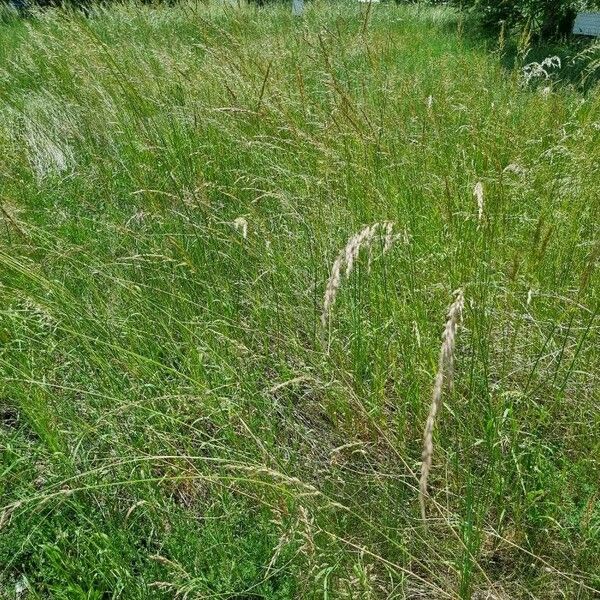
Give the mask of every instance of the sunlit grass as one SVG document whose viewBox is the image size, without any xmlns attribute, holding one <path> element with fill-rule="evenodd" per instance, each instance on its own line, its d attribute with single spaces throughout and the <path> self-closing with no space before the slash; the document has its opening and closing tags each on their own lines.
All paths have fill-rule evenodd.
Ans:
<svg viewBox="0 0 600 600">
<path fill-rule="evenodd" d="M 90 18 L 51 10 L 20 21 L 8 16 L 0 26 L 0 258 L 1 480 L 0 590 L 9 596 L 22 588 L 33 598 L 263 597 L 268 598 L 593 598 L 600 587 L 599 394 L 599 96 L 544 81 L 524 85 L 519 71 L 504 71 L 500 60 L 466 37 L 458 16 L 448 9 L 377 4 L 367 21 L 354 4 L 311 3 L 303 20 L 294 20 L 286 4 L 261 9 L 188 3 L 167 7 L 125 5 L 96 10 Z M 427 523 L 421 520 L 418 492 L 422 445 L 447 309 L 457 288 L 464 290 L 465 306 L 454 352 L 453 387 L 444 391 L 428 482 Z M 333 262 L 350 237 L 370 224 L 394 222 L 394 244 L 385 249 L 385 231 L 363 250 L 336 292 L 334 308 L 322 324 L 323 300 Z"/>
</svg>

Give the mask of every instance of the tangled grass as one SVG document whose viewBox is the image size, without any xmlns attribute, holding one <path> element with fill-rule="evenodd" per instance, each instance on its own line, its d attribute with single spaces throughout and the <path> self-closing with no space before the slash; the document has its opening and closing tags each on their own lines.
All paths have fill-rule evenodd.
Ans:
<svg viewBox="0 0 600 600">
<path fill-rule="evenodd" d="M 174 7 L 123 4 L 82 16 L 53 9 L 22 21 L 7 15 L 0 24 L 0 371 L 0 496 L 0 596 L 25 598 L 541 598 L 594 598 L 600 588 L 599 349 L 599 97 L 596 89 L 584 95 L 567 86 L 524 86 L 520 69 L 509 72 L 465 34 L 457 15 L 446 8 L 379 4 L 362 14 L 358 6 L 315 1 L 294 21 L 287 6 L 251 7 L 184 2 Z M 441 360 L 439 342 L 452 290 L 464 290 L 450 314 Z M 453 358 L 453 387 L 445 389 L 443 418 L 436 419 L 449 357 Z M 426 523 L 421 519 L 419 496 L 427 503 Z"/>
</svg>

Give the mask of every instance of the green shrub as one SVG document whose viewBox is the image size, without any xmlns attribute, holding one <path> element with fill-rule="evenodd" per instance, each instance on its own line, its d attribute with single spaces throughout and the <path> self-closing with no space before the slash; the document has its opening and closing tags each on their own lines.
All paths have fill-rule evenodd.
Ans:
<svg viewBox="0 0 600 600">
<path fill-rule="evenodd" d="M 527 25 L 535 35 L 545 38 L 558 37 L 569 33 L 576 13 L 583 10 L 592 10 L 600 8 L 600 3 L 596 0 L 454 0 L 454 3 L 469 11 L 484 27 L 490 30 L 497 30 L 503 26 L 508 27 Z"/>
</svg>

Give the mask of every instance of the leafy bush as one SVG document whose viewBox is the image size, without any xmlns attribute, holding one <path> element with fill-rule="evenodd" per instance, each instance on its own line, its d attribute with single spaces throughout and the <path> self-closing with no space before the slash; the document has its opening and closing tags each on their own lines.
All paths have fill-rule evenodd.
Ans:
<svg viewBox="0 0 600 600">
<path fill-rule="evenodd" d="M 578 11 L 595 9 L 600 8 L 599 0 L 454 0 L 454 3 L 466 9 L 488 29 L 499 29 L 503 25 L 510 28 L 516 25 L 528 25 L 534 34 L 546 38 L 560 36 L 569 33 L 575 16 Z"/>
</svg>

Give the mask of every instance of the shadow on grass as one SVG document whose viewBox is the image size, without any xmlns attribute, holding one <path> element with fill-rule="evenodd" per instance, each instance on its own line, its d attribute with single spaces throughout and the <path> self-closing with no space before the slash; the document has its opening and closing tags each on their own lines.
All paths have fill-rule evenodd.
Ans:
<svg viewBox="0 0 600 600">
<path fill-rule="evenodd" d="M 501 56 L 501 65 L 507 69 L 521 69 L 526 65 L 534 62 L 541 63 L 548 57 L 558 56 L 561 61 L 561 68 L 551 70 L 551 80 L 554 85 L 571 86 L 585 94 L 596 87 L 600 79 L 600 64 L 595 64 L 600 58 L 600 44 L 594 38 L 570 36 L 564 40 L 553 42 L 543 42 L 532 45 L 524 55 L 520 52 L 516 43 L 512 43 L 506 46 Z M 540 83 L 545 80 L 542 76 Z"/>
<path fill-rule="evenodd" d="M 475 20 L 466 17 L 461 21 L 460 17 L 455 21 L 461 29 L 464 40 L 469 47 L 496 53 L 502 67 L 509 71 L 519 70 L 531 63 L 542 63 L 547 57 L 559 56 L 561 63 L 560 69 L 548 69 L 550 77 L 547 81 L 543 75 L 539 79 L 539 84 L 551 83 L 555 86 L 567 86 L 572 87 L 585 94 L 596 88 L 600 82 L 600 38 L 569 35 L 557 40 L 533 40 L 528 43 L 525 53 L 519 43 L 518 34 L 514 33 L 504 39 L 500 50 L 501 40 L 499 33 L 483 29 Z M 448 24 L 448 28 L 453 27 L 456 33 L 456 23 Z"/>
</svg>

